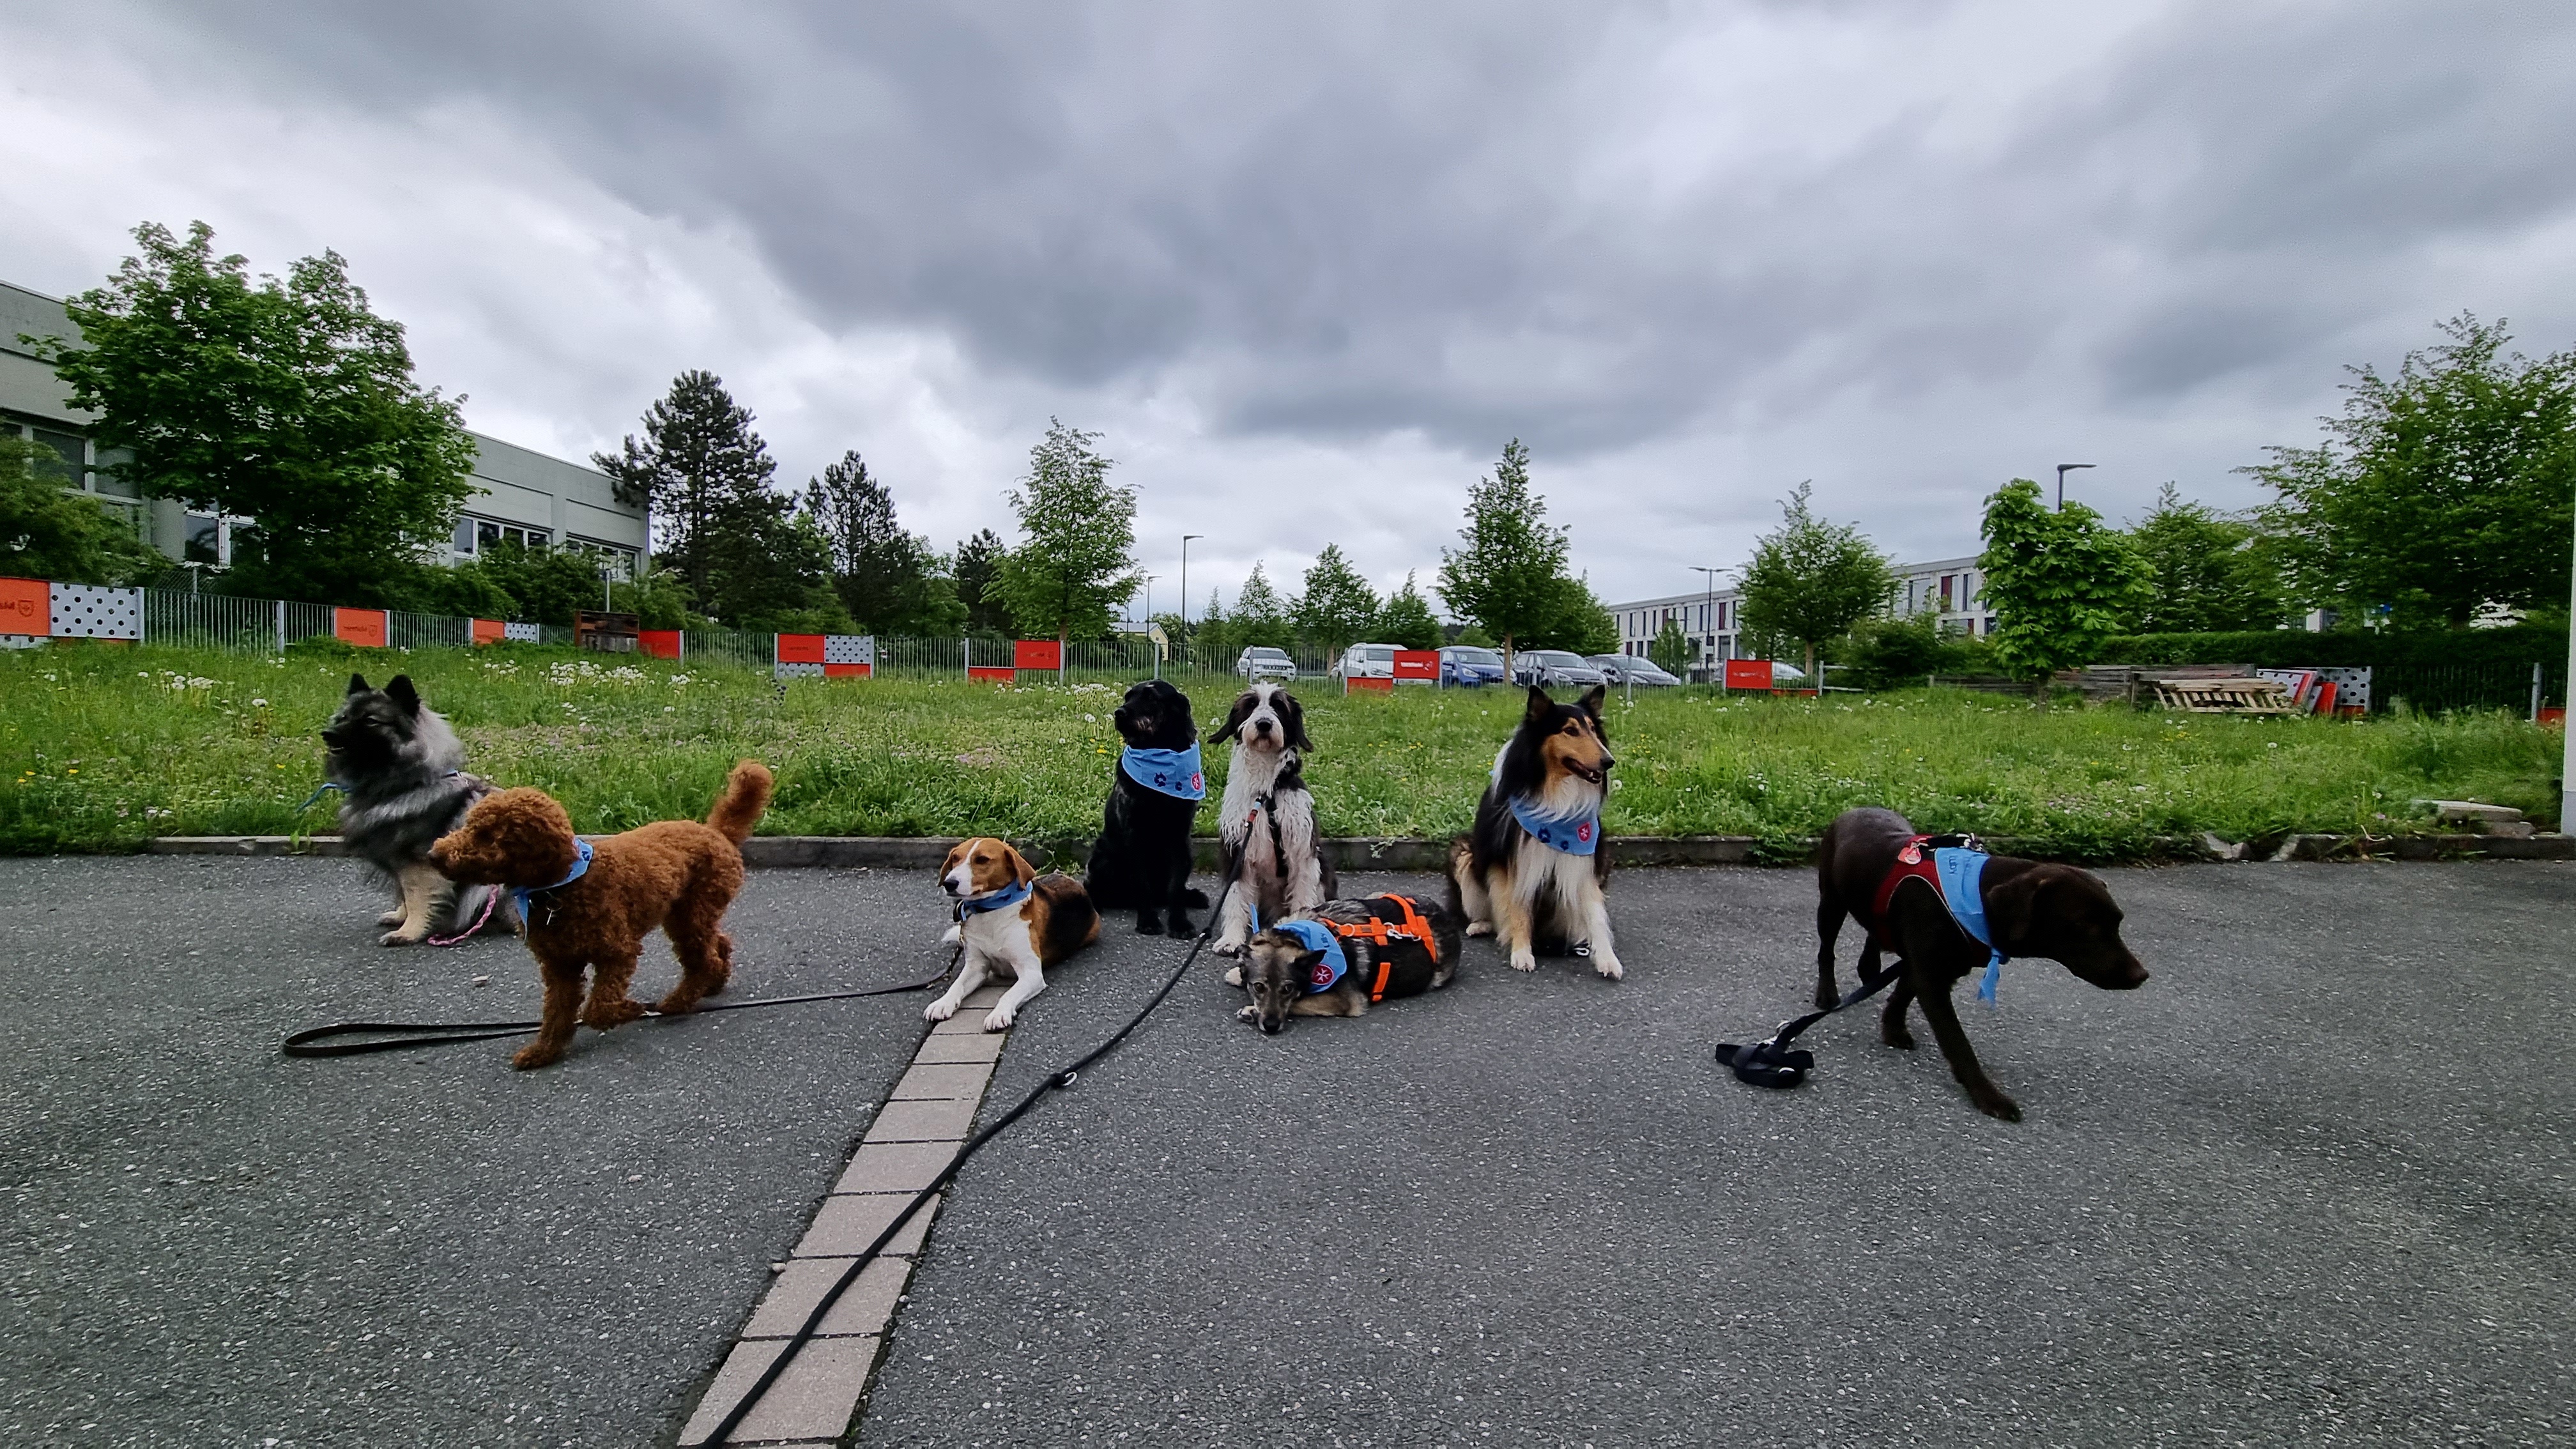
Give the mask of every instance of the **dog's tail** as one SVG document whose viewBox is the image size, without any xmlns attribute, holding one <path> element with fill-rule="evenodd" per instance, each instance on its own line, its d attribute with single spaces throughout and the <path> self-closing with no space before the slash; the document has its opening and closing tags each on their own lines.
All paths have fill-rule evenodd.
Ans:
<svg viewBox="0 0 2576 1449">
<path fill-rule="evenodd" d="M 759 761 L 746 759 L 739 762 L 729 774 L 724 791 L 708 817 L 707 823 L 737 845 L 748 839 L 771 797 L 774 782 L 772 773 Z"/>
</svg>

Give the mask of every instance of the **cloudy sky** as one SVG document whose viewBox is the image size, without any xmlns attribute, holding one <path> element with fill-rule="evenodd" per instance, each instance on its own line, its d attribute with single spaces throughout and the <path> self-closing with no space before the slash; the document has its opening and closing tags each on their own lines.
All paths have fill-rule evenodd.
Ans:
<svg viewBox="0 0 2576 1449">
<path fill-rule="evenodd" d="M 1279 578 L 1336 540 L 1383 586 L 1453 543 L 1463 487 L 1516 435 L 1594 587 L 1611 600 L 1696 589 L 1692 564 L 1737 565 L 1797 481 L 1902 558 L 1972 553 L 1979 500 L 2003 479 L 2091 460 L 2075 491 L 2126 518 L 2164 482 L 2230 507 L 2257 497 L 2231 469 L 2314 434 L 2349 361 L 2390 365 L 2460 309 L 2508 317 L 2530 351 L 2576 345 L 2576 7 L 2561 3 L 2042 3 L 1434 4 L 663 5 L 644 0 L 471 0 L 433 5 L 0 3 L 0 277 L 60 296 L 102 279 L 138 221 L 204 219 L 263 270 L 330 246 L 411 337 L 423 380 L 465 393 L 477 429 L 575 458 L 614 441 L 680 369 L 712 368 L 754 409 L 789 482 L 854 447 L 893 485 L 906 524 L 939 542 L 1010 521 L 1002 496 L 1051 414 L 1097 432 L 1140 497 L 1140 554 L 1168 608 L 1187 531 L 1194 607 L 1265 559 Z"/>
</svg>

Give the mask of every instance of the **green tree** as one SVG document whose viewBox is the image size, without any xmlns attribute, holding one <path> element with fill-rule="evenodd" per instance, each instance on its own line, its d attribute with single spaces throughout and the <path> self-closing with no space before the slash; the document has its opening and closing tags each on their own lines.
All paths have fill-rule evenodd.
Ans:
<svg viewBox="0 0 2576 1449">
<path fill-rule="evenodd" d="M 1568 607 L 1564 587 L 1568 549 L 1566 529 L 1546 524 L 1546 502 L 1533 491 L 1528 478 L 1528 450 L 1515 438 L 1506 445 L 1494 473 L 1469 487 L 1462 550 L 1445 550 L 1437 588 L 1450 614 L 1474 622 L 1499 639 L 1508 663 L 1516 646 L 1528 644 L 1562 620 Z"/>
<path fill-rule="evenodd" d="M 1071 428 L 1052 418 L 1045 438 L 1032 449 L 1029 474 L 1006 496 L 1019 515 L 1024 539 L 1001 560 L 995 585 L 1021 627 L 1040 635 L 1052 634 L 1059 640 L 1106 637 L 1117 608 L 1143 585 L 1133 559 L 1135 494 L 1107 480 L 1112 461 L 1095 451 L 1099 435 Z"/>
<path fill-rule="evenodd" d="M 620 501 L 645 507 L 661 560 L 697 600 L 713 602 L 719 593 L 716 577 L 720 538 L 730 526 L 757 534 L 763 530 L 760 518 L 735 518 L 738 513 L 763 511 L 775 465 L 762 438 L 750 428 L 755 415 L 735 402 L 715 374 L 692 369 L 676 377 L 667 396 L 650 404 L 643 415 L 643 436 L 626 435 L 618 454 L 594 453 L 592 462 L 611 478 Z"/>
<path fill-rule="evenodd" d="M 1303 588 L 1290 614 L 1297 633 L 1308 645 L 1320 647 L 1330 656 L 1337 656 L 1349 645 L 1363 641 L 1379 617 L 1379 601 L 1364 576 L 1349 564 L 1337 544 L 1327 544 L 1303 576 Z"/>
<path fill-rule="evenodd" d="M 486 545 L 477 560 L 449 571 L 444 590 L 434 599 L 443 609 L 472 615 L 569 626 L 577 610 L 601 608 L 605 592 L 596 556 L 574 548 L 528 548 L 506 542 Z M 508 612 L 496 615 L 485 612 L 490 603 L 477 604 L 468 591 L 487 587 L 498 592 Z"/>
<path fill-rule="evenodd" d="M 1415 574 L 1409 571 L 1403 586 L 1389 596 L 1373 627 L 1378 640 L 1411 650 L 1431 650 L 1441 646 L 1443 632 L 1440 622 L 1419 590 Z"/>
<path fill-rule="evenodd" d="M 2127 532 L 2130 545 L 2147 566 L 2148 587 L 2125 626 L 2132 633 L 2226 631 L 2271 628 L 2288 614 L 2278 562 L 2253 523 L 2183 499 L 2170 481 L 2160 489 L 2155 508 Z"/>
<path fill-rule="evenodd" d="M 1986 577 L 1982 596 L 1996 611 L 1990 643 L 1996 660 L 2006 671 L 2032 679 L 2035 697 L 2044 701 L 2049 676 L 2056 670 L 2088 663 L 2103 640 L 2114 635 L 2147 586 L 2145 566 L 2118 531 L 2105 527 L 2097 512 L 2077 502 L 2052 513 L 2037 482 L 2016 478 L 1988 498 L 1983 527 L 1985 548 L 1977 564 Z"/>
<path fill-rule="evenodd" d="M 872 475 L 858 452 L 850 451 L 809 482 L 801 508 L 827 542 L 834 590 L 859 629 L 878 634 L 929 637 L 952 637 L 967 625 L 967 613 L 947 572 L 947 561 L 931 550 L 927 538 L 909 534 L 899 527 L 890 491 Z"/>
<path fill-rule="evenodd" d="M 1201 618 L 1189 627 L 1189 657 L 1198 667 L 1215 670 L 1229 670 L 1241 645 L 1235 638 L 1232 627 L 1222 607 L 1217 591 L 1212 589 L 1208 604 Z"/>
<path fill-rule="evenodd" d="M 1238 593 L 1237 603 L 1229 627 L 1229 638 L 1236 650 L 1253 646 L 1286 648 L 1294 639 L 1294 631 L 1286 604 L 1266 577 L 1264 565 L 1257 562 Z"/>
<path fill-rule="evenodd" d="M 705 621 L 691 609 L 692 600 L 685 585 L 674 575 L 665 571 L 648 571 L 636 580 L 612 583 L 610 594 L 612 610 L 637 614 L 640 627 L 657 630 L 686 628 Z"/>
<path fill-rule="evenodd" d="M 1008 551 L 1000 537 L 989 528 L 979 531 L 956 546 L 952 568 L 956 596 L 967 613 L 966 626 L 971 632 L 1016 637 L 1018 630 L 1007 603 L 996 586 L 1001 564 Z"/>
<path fill-rule="evenodd" d="M 62 486 L 56 470 L 42 467 L 52 456 L 10 431 L 0 431 L 0 575 L 62 582 L 124 586 L 157 574 L 167 561 L 137 538 L 132 523 L 118 511 Z"/>
<path fill-rule="evenodd" d="M 2440 327 L 2448 341 L 2406 355 L 2395 378 L 2356 366 L 2342 417 L 2322 420 L 2329 440 L 2312 449 L 2274 447 L 2269 463 L 2245 469 L 2276 492 L 2266 520 L 2283 539 L 2303 597 L 2356 618 L 2383 616 L 2396 627 L 2463 627 L 2489 608 L 2556 609 L 2569 595 L 2571 508 L 2576 508 L 2576 350 L 2535 360 L 2502 351 L 2511 338 L 2503 320 L 2485 324 L 2465 312 Z"/>
<path fill-rule="evenodd" d="M 719 518 L 710 538 L 709 552 L 714 584 L 711 612 L 729 627 L 764 632 L 849 632 L 853 624 L 830 582 L 830 544 L 811 518 L 797 513 L 788 497 L 763 489 L 734 501 Z"/>
<path fill-rule="evenodd" d="M 1858 621 L 1885 608 L 1900 582 L 1887 560 L 1854 525 L 1833 523 L 1815 516 L 1810 508 L 1812 485 L 1803 481 L 1783 504 L 1784 519 L 1781 528 L 1758 539 L 1739 586 L 1744 630 L 1751 635 L 1794 642 L 1802 648 L 1808 678 L 1815 678 L 1817 651 L 1822 642 L 1844 635 Z"/>
<path fill-rule="evenodd" d="M 1590 590 L 1586 579 L 1560 576 L 1554 587 L 1555 606 L 1547 622 L 1524 641 L 1531 647 L 1563 649 L 1586 655 L 1615 652 L 1620 635 L 1615 617 Z"/>
<path fill-rule="evenodd" d="M 214 256 L 211 228 L 197 221 L 183 242 L 155 223 L 134 229 L 138 249 L 110 280 L 65 304 L 81 340 L 23 337 L 67 384 L 72 405 L 96 412 L 95 442 L 131 455 L 118 472 L 146 493 L 250 520 L 233 529 L 236 586 L 289 597 L 372 604 L 415 584 L 426 555 L 449 540 L 459 508 L 476 491 L 469 478 L 475 450 L 455 400 L 416 385 L 401 324 L 376 316 L 336 252 L 296 261 L 285 279 L 251 277 L 241 255 Z"/>
<path fill-rule="evenodd" d="M 1683 629 L 1678 617 L 1668 614 L 1648 646 L 1647 658 L 1658 667 L 1677 676 L 1682 676 L 1690 665 L 1694 651 L 1692 642 Z"/>
</svg>

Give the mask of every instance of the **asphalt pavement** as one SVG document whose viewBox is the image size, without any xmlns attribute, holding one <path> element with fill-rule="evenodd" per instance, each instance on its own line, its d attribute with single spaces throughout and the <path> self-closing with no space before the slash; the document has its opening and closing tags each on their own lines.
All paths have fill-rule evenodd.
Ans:
<svg viewBox="0 0 2576 1449">
<path fill-rule="evenodd" d="M 980 1155 L 944 1203 L 854 1441 L 879 1444 L 2564 1443 L 2576 1437 L 2571 1177 L 2576 1081 L 2560 1000 L 2576 955 L 2575 866 L 2498 864 L 2209 866 L 2106 872 L 2154 979 L 2136 993 L 2099 993 L 2045 961 L 2007 967 L 1999 1012 L 1963 1005 L 1966 1029 L 2026 1120 L 2004 1125 L 1969 1108 L 1933 1048 L 1887 1050 L 1864 1013 L 1818 1026 L 1810 1084 L 1774 1093 L 1737 1084 L 1707 1053 L 1800 1010 L 1811 986 L 1812 882 L 1802 871 L 1623 871 L 1612 892 L 1628 980 L 1606 984 L 1572 960 L 1518 976 L 1480 941 L 1450 991 L 1266 1038 L 1238 1023 L 1212 958 L 1130 1042 Z M 586 1032 L 561 1068 L 512 1074 L 502 1042 L 322 1063 L 280 1060 L 277 1036 L 320 1020 L 515 1017 L 533 1009 L 534 973 L 514 942 L 438 952 L 379 950 L 350 866 L 299 860 L 65 859 L 0 861 L 0 1035 L 14 1068 L 0 1116 L 9 1319 L 0 1329 L 0 1440 L 11 1444 L 624 1445 L 666 1443 L 920 1036 L 916 997 Z M 920 873 L 756 871 L 734 916 L 750 995 L 900 980 L 930 964 L 938 910 Z M 1125 1019 L 1179 953 L 1117 923 L 1022 1016 L 985 1109 L 996 1112 Z M 657 947 L 638 992 L 669 976 Z"/>
</svg>

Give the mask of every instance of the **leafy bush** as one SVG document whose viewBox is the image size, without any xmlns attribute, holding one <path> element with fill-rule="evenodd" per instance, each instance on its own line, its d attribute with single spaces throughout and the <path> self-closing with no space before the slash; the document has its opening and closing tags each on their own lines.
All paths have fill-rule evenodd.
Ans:
<svg viewBox="0 0 2576 1449">
<path fill-rule="evenodd" d="M 2120 636 L 2107 639 L 2096 652 L 2096 662 L 2139 665 L 2240 664 L 2267 668 L 2360 666 L 2410 664 L 2520 664 L 2565 661 L 2569 642 L 2564 621 L 2485 629 L 2405 631 L 2338 630 L 2315 633 L 2298 630 L 2274 630 L 2221 633 L 2174 633 Z"/>
</svg>

